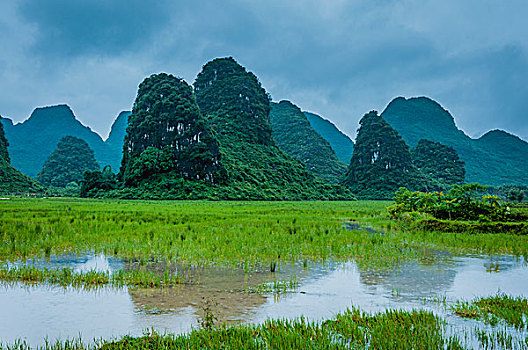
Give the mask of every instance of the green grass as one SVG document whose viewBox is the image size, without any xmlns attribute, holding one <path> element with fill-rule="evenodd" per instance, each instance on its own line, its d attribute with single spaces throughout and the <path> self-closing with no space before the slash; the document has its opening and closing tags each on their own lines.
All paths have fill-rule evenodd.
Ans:
<svg viewBox="0 0 528 350">
<path fill-rule="evenodd" d="M 52 285 L 69 286 L 86 289 L 96 288 L 101 286 L 110 285 L 116 287 L 131 286 L 156 288 L 172 286 L 184 283 L 183 279 L 178 276 L 171 275 L 168 270 L 162 275 L 157 275 L 150 271 L 136 270 L 120 270 L 112 273 L 108 272 L 102 272 L 91 270 L 84 272 L 76 272 L 72 269 L 68 268 L 57 269 L 39 268 L 31 266 L 20 266 L 9 268 L 3 265 L 0 269 L 0 280 L 8 283 L 19 282 L 30 285 L 43 283 Z"/>
<path fill-rule="evenodd" d="M 528 257 L 528 237 L 504 234 L 467 234 L 417 230 L 389 219 L 386 209 L 390 202 L 365 201 L 345 202 L 253 202 L 88 200 L 63 198 L 59 199 L 15 199 L 0 202 L 0 261 L 13 261 L 67 254 L 102 253 L 129 261 L 135 261 L 144 266 L 151 262 L 176 263 L 183 265 L 219 265 L 272 271 L 282 264 L 297 262 L 355 261 L 361 270 L 384 270 L 397 268 L 401 262 L 434 258 L 434 250 L 447 250 L 455 253 L 506 254 Z M 373 233 L 366 230 L 347 231 L 342 223 L 353 220 L 383 233 Z"/>
<path fill-rule="evenodd" d="M 421 310 L 405 311 L 390 310 L 376 314 L 369 314 L 353 308 L 322 323 L 310 322 L 303 318 L 294 320 L 269 320 L 260 325 L 212 326 L 207 329 L 194 330 L 187 334 L 177 335 L 161 335 L 152 331 L 140 337 L 127 336 L 114 341 L 104 341 L 91 345 L 85 345 L 79 340 L 52 344 L 46 349 L 79 349 L 98 348 L 107 350 L 120 349 L 284 349 L 362 349 L 366 348 L 379 349 L 462 349 L 457 339 L 445 336 L 443 332 L 443 321 L 430 312 Z M 5 349 L 30 349 L 23 341 Z"/>
<path fill-rule="evenodd" d="M 469 302 L 457 302 L 452 308 L 457 315 L 464 318 L 478 319 L 492 325 L 496 325 L 501 321 L 520 330 L 528 328 L 528 299 L 521 297 L 516 298 L 501 294 L 491 297 L 479 298 Z"/>
</svg>

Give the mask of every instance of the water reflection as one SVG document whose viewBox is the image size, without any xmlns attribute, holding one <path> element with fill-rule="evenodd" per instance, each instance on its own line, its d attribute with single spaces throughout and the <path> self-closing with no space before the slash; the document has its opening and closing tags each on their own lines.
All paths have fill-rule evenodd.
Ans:
<svg viewBox="0 0 528 350">
<path fill-rule="evenodd" d="M 451 322 L 464 325 L 463 321 L 429 303 L 424 303 L 424 299 L 443 298 L 450 300 L 467 299 L 495 294 L 499 291 L 516 296 L 528 296 L 528 269 L 524 260 L 508 256 L 496 257 L 457 257 L 443 256 L 439 259 L 408 263 L 391 272 L 375 273 L 360 270 L 354 262 L 318 264 L 305 269 L 301 266 L 282 265 L 279 273 L 273 275 L 265 271 L 246 271 L 234 268 L 194 267 L 172 266 L 185 274 L 192 284 L 165 289 L 105 288 L 94 292 L 45 286 L 24 287 L 18 284 L 0 287 L 0 341 L 10 343 L 19 338 L 25 338 L 33 345 L 41 344 L 46 334 L 50 340 L 80 336 L 84 339 L 120 337 L 125 334 L 137 335 L 150 328 L 175 333 L 185 332 L 196 326 L 203 297 L 216 300 L 219 304 L 216 312 L 222 322 L 261 322 L 268 318 L 293 318 L 301 315 L 313 320 L 331 317 L 353 305 L 368 311 L 379 311 L 389 308 L 428 308 L 441 313 Z M 60 258 L 46 262 L 46 267 L 59 266 L 81 270 L 93 268 L 107 270 L 136 268 L 134 264 L 94 255 L 90 257 Z M 276 298 L 243 291 L 276 278 L 287 280 L 294 274 L 300 284 L 298 291 Z"/>
</svg>

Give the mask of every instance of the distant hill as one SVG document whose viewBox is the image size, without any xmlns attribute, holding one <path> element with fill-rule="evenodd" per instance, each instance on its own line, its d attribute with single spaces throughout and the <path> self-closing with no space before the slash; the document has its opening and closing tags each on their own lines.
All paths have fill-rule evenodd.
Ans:
<svg viewBox="0 0 528 350">
<path fill-rule="evenodd" d="M 122 154 L 126 129 L 128 125 L 128 118 L 132 112 L 129 111 L 122 111 L 118 116 L 112 125 L 111 130 L 109 136 L 105 142 L 107 146 L 109 154 L 107 155 L 108 160 L 108 164 L 111 165 L 113 171 L 115 172 L 119 171 L 120 166 L 122 158 Z"/>
<path fill-rule="evenodd" d="M 408 98 L 398 97 L 389 103 L 382 116 L 392 127 L 396 129 L 410 146 L 414 148 L 420 139 L 426 139 L 444 144 L 453 147 L 458 153 L 461 159 L 465 162 L 467 182 L 477 182 L 489 185 L 514 184 L 528 184 L 528 143 L 515 136 L 500 130 L 492 130 L 478 139 L 472 139 L 456 126 L 453 116 L 438 103 L 426 97 Z"/>
<path fill-rule="evenodd" d="M 273 132 L 272 133 L 273 138 L 279 148 L 305 165 L 308 171 L 330 183 L 338 183 L 343 176 L 346 170 L 347 165 L 339 160 L 327 140 L 320 135 L 309 123 L 305 114 L 295 105 L 289 101 L 282 101 L 279 103 L 271 103 L 270 120 Z"/>
<path fill-rule="evenodd" d="M 354 144 L 352 140 L 345 134 L 338 129 L 331 121 L 327 120 L 316 114 L 309 112 L 304 112 L 310 124 L 321 136 L 327 140 L 339 159 L 346 164 L 349 163 L 352 155 Z"/>
<path fill-rule="evenodd" d="M 22 193 L 33 192 L 39 192 L 43 191 L 43 187 L 30 178 L 26 176 L 16 169 L 10 164 L 10 157 L 8 151 L 8 142 L 5 136 L 3 125 L 3 119 L 0 115 L 0 133 L 0 194 Z"/>
<path fill-rule="evenodd" d="M 2 119 L 9 144 L 9 152 L 13 166 L 20 170 L 28 176 L 35 177 L 46 159 L 54 149 L 61 138 L 65 136 L 73 136 L 83 139 L 94 150 L 96 158 L 101 166 L 111 165 L 114 172 L 118 170 L 121 159 L 122 143 L 119 147 L 119 132 L 124 136 L 124 131 L 121 130 L 125 114 L 130 112 L 122 112 L 114 124 L 116 130 L 108 141 L 104 142 L 100 136 L 88 127 L 83 125 L 75 116 L 68 105 L 57 105 L 40 108 L 36 108 L 28 119 L 21 123 L 15 124 L 9 119 Z"/>
</svg>

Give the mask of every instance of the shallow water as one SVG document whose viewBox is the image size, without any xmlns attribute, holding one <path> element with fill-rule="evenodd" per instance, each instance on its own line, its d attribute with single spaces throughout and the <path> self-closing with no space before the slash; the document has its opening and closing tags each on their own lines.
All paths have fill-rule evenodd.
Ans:
<svg viewBox="0 0 528 350">
<path fill-rule="evenodd" d="M 291 318 L 303 316 L 311 320 L 327 319 L 353 305 L 367 311 L 380 311 L 389 308 L 426 308 L 442 315 L 454 326 L 475 324 L 454 316 L 433 299 L 450 301 L 492 295 L 502 292 L 514 296 L 528 296 L 528 266 L 524 260 L 508 256 L 496 257 L 450 257 L 446 255 L 437 260 L 408 263 L 391 272 L 375 273 L 361 271 L 354 262 L 318 264 L 305 269 L 301 266 L 282 265 L 278 274 L 223 268 L 187 268 L 186 272 L 195 283 L 166 289 L 104 288 L 94 291 L 86 291 L 70 288 L 44 286 L 0 285 L 0 342 L 8 344 L 19 338 L 25 339 L 32 345 L 42 344 L 46 335 L 50 340 L 70 338 L 81 336 L 86 342 L 94 339 L 119 337 L 125 334 L 140 335 L 144 330 L 153 328 L 162 332 L 181 333 L 197 327 L 203 298 L 214 299 L 219 303 L 214 312 L 222 322 L 261 322 L 268 318 Z M 88 255 L 81 257 L 68 257 L 52 258 L 46 262 L 34 262 L 49 267 L 71 267 L 79 271 L 93 269 L 104 271 L 132 267 L 116 259 Z M 293 274 L 300 284 L 297 291 L 283 295 L 264 296 L 241 291 L 277 278 L 288 281 Z"/>
</svg>

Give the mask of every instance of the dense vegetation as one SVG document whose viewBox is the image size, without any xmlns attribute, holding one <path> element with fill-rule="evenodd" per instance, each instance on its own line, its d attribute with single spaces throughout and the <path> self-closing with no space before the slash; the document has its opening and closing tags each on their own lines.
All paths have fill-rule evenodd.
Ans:
<svg viewBox="0 0 528 350">
<path fill-rule="evenodd" d="M 41 170 L 37 175 L 37 180 L 42 184 L 46 186 L 63 187 L 73 182 L 78 184 L 83 178 L 84 171 L 94 171 L 99 169 L 99 165 L 95 159 L 93 151 L 85 141 L 73 136 L 65 136 L 59 142 L 55 151 L 52 152 L 45 162 Z"/>
<path fill-rule="evenodd" d="M 415 147 L 411 151 L 414 165 L 418 168 L 419 171 L 448 185 L 464 183 L 465 173 L 464 162 L 461 161 L 456 151 L 452 148 L 443 144 L 423 139 L 421 139 Z"/>
<path fill-rule="evenodd" d="M 412 192 L 404 188 L 397 191 L 394 200 L 395 204 L 389 207 L 389 212 L 394 218 L 401 219 L 407 224 L 411 224 L 416 227 L 428 230 L 447 231 L 466 233 L 484 232 L 488 233 L 499 232 L 509 232 L 524 235 L 528 234 L 528 216 L 526 212 L 520 209 L 510 207 L 509 203 L 503 202 L 501 198 L 493 195 L 485 194 L 486 186 L 475 184 L 466 184 L 462 185 L 454 185 L 448 193 L 438 192 L 422 192 L 418 191 Z"/>
<path fill-rule="evenodd" d="M 270 120 L 273 131 L 273 138 L 280 149 L 305 165 L 307 170 L 311 172 L 318 177 L 330 183 L 338 183 L 346 171 L 346 165 L 339 160 L 327 141 L 312 128 L 305 115 L 298 107 L 288 101 L 283 101 L 271 104 Z"/>
<path fill-rule="evenodd" d="M 269 120 L 270 98 L 254 74 L 248 72 L 232 58 L 214 59 L 205 65 L 194 83 L 198 105 L 201 111 L 210 123 L 218 138 L 223 165 L 226 172 L 226 186 L 217 192 L 224 198 L 239 199 L 325 199 L 352 198 L 351 194 L 338 185 L 328 185 L 308 172 L 302 164 L 281 151 L 275 144 L 271 136 L 271 126 Z"/>
<path fill-rule="evenodd" d="M 123 150 L 123 157 L 120 176 L 126 186 L 136 187 L 145 182 L 157 182 L 163 177 L 190 180 L 202 180 L 211 183 L 218 183 L 222 181 L 219 149 L 218 144 L 211 131 L 207 122 L 202 116 L 196 103 L 192 88 L 183 80 L 167 74 L 162 73 L 153 75 L 147 78 L 140 84 L 137 97 L 128 123 Z"/>
<path fill-rule="evenodd" d="M 457 151 L 466 168 L 466 181 L 471 182 L 477 182 L 488 185 L 518 184 L 523 185 L 528 185 L 528 164 L 525 160 L 528 153 L 528 143 L 506 132 L 497 130 L 491 131 L 476 140 L 469 137 L 455 125 L 454 119 L 451 114 L 436 102 L 425 97 L 407 99 L 400 97 L 393 100 L 382 113 L 382 117 L 400 134 L 411 147 L 416 146 L 420 139 L 426 139 L 444 144 L 453 148 Z"/>
<path fill-rule="evenodd" d="M 327 140 L 334 151 L 339 160 L 347 164 L 349 163 L 352 155 L 354 143 L 349 137 L 342 132 L 331 122 L 314 113 L 304 112 L 312 128 L 318 132 L 321 136 Z"/>
<path fill-rule="evenodd" d="M 0 194 L 21 193 L 36 192 L 40 192 L 44 189 L 30 178 L 26 176 L 12 166 L 11 167 L 9 153 L 7 148 L 9 144 L 5 136 L 4 130 L 2 122 L 2 117 L 0 117 Z"/>
<path fill-rule="evenodd" d="M 414 165 L 408 146 L 398 133 L 375 111 L 371 111 L 361 119 L 352 158 L 343 183 L 351 188 L 352 192 L 362 198 L 385 199 L 391 198 L 396 190 L 403 186 L 418 189 L 428 188 L 429 183 L 428 179 L 420 173 Z"/>
</svg>

